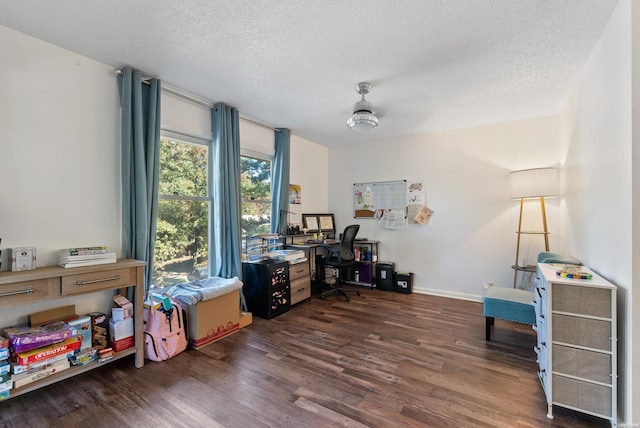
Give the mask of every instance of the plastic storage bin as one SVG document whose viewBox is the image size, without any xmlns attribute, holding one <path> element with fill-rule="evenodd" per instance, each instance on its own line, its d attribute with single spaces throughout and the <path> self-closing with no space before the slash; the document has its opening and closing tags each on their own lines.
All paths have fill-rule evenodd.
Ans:
<svg viewBox="0 0 640 428">
<path fill-rule="evenodd" d="M 377 262 L 376 265 L 376 287 L 378 290 L 389 291 L 393 291 L 394 283 L 394 270 L 395 266 L 393 262 Z"/>
<path fill-rule="evenodd" d="M 413 272 L 396 272 L 394 282 L 394 291 L 401 293 L 409 294 L 412 293 L 413 279 Z"/>
</svg>

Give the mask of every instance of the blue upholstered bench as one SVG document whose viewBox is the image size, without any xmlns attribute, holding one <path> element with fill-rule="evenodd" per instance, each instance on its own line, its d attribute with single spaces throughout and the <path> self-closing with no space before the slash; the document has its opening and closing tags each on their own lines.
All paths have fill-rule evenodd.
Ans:
<svg viewBox="0 0 640 428">
<path fill-rule="evenodd" d="M 531 303 L 534 299 L 534 293 L 530 291 L 492 286 L 487 289 L 483 303 L 483 313 L 485 317 L 486 325 L 486 340 L 491 341 L 491 327 L 494 323 L 494 318 L 498 318 L 506 320 L 525 324 L 534 325 L 536 320 L 535 311 Z"/>
</svg>

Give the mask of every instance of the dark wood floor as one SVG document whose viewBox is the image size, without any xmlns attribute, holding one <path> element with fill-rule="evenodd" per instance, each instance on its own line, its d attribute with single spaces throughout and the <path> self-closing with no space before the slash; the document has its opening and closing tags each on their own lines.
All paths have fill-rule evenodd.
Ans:
<svg viewBox="0 0 640 428">
<path fill-rule="evenodd" d="M 353 297 L 349 303 L 336 297 L 302 303 L 287 313 L 270 321 L 254 318 L 254 324 L 200 351 L 190 350 L 164 363 L 146 362 L 145 368 L 137 369 L 129 358 L 25 395 L 0 403 L 0 427 L 323 427 L 574 427 L 609 426 L 604 421 L 555 407 L 555 420 L 546 419 L 546 403 L 535 373 L 534 332 L 527 326 L 496 320 L 493 342 L 485 342 L 481 304 L 432 296 L 363 290 L 361 297 Z"/>
</svg>

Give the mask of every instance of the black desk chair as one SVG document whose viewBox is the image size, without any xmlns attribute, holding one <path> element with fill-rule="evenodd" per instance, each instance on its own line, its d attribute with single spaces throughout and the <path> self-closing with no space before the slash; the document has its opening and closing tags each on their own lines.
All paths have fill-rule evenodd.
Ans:
<svg viewBox="0 0 640 428">
<path fill-rule="evenodd" d="M 354 241 L 360 226 L 358 225 L 351 225 L 346 227 L 342 235 L 339 246 L 323 246 L 328 252 L 326 259 L 324 261 L 324 265 L 331 266 L 336 269 L 336 280 L 335 287 L 321 293 L 320 298 L 325 299 L 327 295 L 334 294 L 338 294 L 344 296 L 346 301 L 350 301 L 350 298 L 345 289 L 341 288 L 341 279 L 344 275 L 344 268 L 355 267 Z M 356 290 L 356 294 L 359 296 L 360 292 Z"/>
</svg>

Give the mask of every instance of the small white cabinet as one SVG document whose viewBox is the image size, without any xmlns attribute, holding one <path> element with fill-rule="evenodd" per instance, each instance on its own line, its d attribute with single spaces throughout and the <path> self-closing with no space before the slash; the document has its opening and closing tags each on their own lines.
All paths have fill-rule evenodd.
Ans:
<svg viewBox="0 0 640 428">
<path fill-rule="evenodd" d="M 537 344 L 535 348 L 539 366 L 538 374 L 547 398 L 549 419 L 553 417 L 553 405 L 571 409 L 609 420 L 612 426 L 617 426 L 617 369 L 616 286 L 585 267 L 580 270 L 593 275 L 591 279 L 567 279 L 558 275 L 559 266 L 552 264 L 538 264 L 541 274 L 540 283 L 535 292 L 534 306 L 536 311 Z"/>
</svg>

